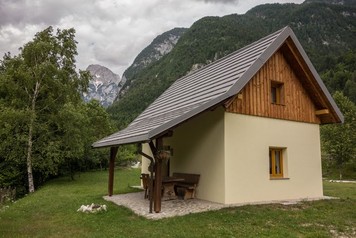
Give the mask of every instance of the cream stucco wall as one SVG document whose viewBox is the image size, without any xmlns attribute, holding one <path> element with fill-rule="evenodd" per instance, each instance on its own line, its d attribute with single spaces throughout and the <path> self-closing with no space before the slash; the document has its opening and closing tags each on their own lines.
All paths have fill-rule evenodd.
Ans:
<svg viewBox="0 0 356 238">
<path fill-rule="evenodd" d="M 196 194 L 197 198 L 221 203 L 225 202 L 224 177 L 224 110 L 220 108 L 213 111 L 207 111 L 189 121 L 182 124 L 173 131 L 173 136 L 163 139 L 164 146 L 170 146 L 173 150 L 173 155 L 170 161 L 170 175 L 175 172 L 191 173 L 200 174 L 200 179 Z M 147 173 L 148 160 L 142 157 L 142 171 Z M 147 144 L 143 144 L 143 151 L 150 155 L 150 150 Z"/>
<path fill-rule="evenodd" d="M 173 156 L 171 160 L 170 169 L 171 173 L 175 172 L 179 172 L 200 174 L 200 179 L 196 194 L 197 198 L 222 203 L 224 203 L 225 198 L 224 179 L 224 111 L 221 107 L 213 111 L 208 111 L 189 121 L 180 126 L 173 132 L 173 136 L 167 139 L 167 143 L 173 148 Z"/>
<path fill-rule="evenodd" d="M 226 185 L 225 192 L 225 204 L 280 200 L 287 199 L 314 198 L 323 196 L 322 185 L 321 163 L 319 129 L 319 125 L 245 115 L 230 113 L 225 113 L 225 181 Z M 269 174 L 269 147 L 281 147 L 286 148 L 284 155 L 285 162 L 284 167 L 286 180 L 271 180 Z"/>
<path fill-rule="evenodd" d="M 199 186 L 196 194 L 198 198 L 211 201 L 227 204 L 271 201 L 278 200 L 308 198 L 318 198 L 323 196 L 322 185 L 319 125 L 238 114 L 224 112 L 221 107 L 213 111 L 205 112 L 174 129 L 172 137 L 164 138 L 163 142 L 165 146 L 169 145 L 173 150 L 173 155 L 170 161 L 170 176 L 174 172 L 196 173 L 201 175 Z M 269 175 L 269 147 L 285 147 L 284 160 L 284 174 L 286 179 L 272 180 Z M 142 172 L 148 173 L 147 169 L 149 161 L 142 157 Z M 143 151 L 151 156 L 148 144 L 143 144 Z"/>
<path fill-rule="evenodd" d="M 142 160 L 141 173 L 145 173 L 149 174 L 150 173 L 148 169 L 148 167 L 150 163 L 150 162 L 146 157 L 142 156 Z M 153 156 L 148 143 L 144 143 L 143 145 L 142 143 L 142 151 L 146 154 L 152 157 Z"/>
</svg>

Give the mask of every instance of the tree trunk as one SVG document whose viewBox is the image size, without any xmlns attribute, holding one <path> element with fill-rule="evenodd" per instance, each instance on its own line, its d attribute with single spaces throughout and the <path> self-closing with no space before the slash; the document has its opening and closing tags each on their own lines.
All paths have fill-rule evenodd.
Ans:
<svg viewBox="0 0 356 238">
<path fill-rule="evenodd" d="M 34 186 L 32 168 L 32 147 L 33 143 L 32 139 L 33 133 L 34 115 L 31 115 L 29 127 L 28 143 L 27 158 L 27 171 L 28 175 L 29 191 L 30 193 L 34 192 Z M 34 114 L 33 112 L 30 114 Z"/>
<path fill-rule="evenodd" d="M 36 114 L 35 110 L 36 106 L 36 102 L 40 87 L 40 84 L 37 80 L 35 87 L 33 95 L 31 101 L 30 118 L 29 129 L 28 138 L 27 157 L 27 172 L 28 176 L 29 192 L 32 193 L 35 191 L 33 178 L 32 165 L 32 157 L 33 137 L 33 129 L 35 121 Z"/>
</svg>

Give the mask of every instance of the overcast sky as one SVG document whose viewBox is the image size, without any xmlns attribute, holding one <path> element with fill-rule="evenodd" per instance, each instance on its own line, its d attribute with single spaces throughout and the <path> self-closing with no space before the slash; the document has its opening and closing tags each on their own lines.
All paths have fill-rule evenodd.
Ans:
<svg viewBox="0 0 356 238">
<path fill-rule="evenodd" d="M 2 58 L 5 52 L 10 52 L 14 55 L 19 53 L 17 49 L 32 39 L 35 33 L 44 29 L 51 25 L 55 28 L 75 28 L 78 45 L 77 68 L 84 69 L 90 64 L 99 64 L 107 67 L 121 76 L 124 70 L 129 66 L 140 51 L 150 43 L 158 35 L 175 27 L 189 27 L 197 20 L 205 16 L 222 16 L 235 13 L 242 14 L 257 5 L 265 3 L 285 3 L 289 2 L 302 3 L 304 0 L 0 0 L 0 53 Z"/>
</svg>

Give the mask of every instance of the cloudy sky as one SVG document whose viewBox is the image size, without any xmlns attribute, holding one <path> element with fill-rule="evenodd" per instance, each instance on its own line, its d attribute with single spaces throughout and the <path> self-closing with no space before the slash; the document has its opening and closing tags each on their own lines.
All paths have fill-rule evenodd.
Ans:
<svg viewBox="0 0 356 238">
<path fill-rule="evenodd" d="M 189 27 L 197 20 L 205 16 L 222 16 L 233 13 L 242 14 L 257 5 L 265 3 L 285 3 L 289 2 L 302 3 L 304 0 L 0 0 L 0 50 L 1 58 L 6 51 L 16 55 L 19 48 L 32 39 L 35 33 L 42 30 L 51 25 L 55 28 L 75 28 L 78 45 L 77 68 L 84 69 L 90 64 L 102 64 L 121 76 L 124 70 L 129 66 L 140 51 L 146 46 L 158 35 L 175 27 Z"/>
</svg>

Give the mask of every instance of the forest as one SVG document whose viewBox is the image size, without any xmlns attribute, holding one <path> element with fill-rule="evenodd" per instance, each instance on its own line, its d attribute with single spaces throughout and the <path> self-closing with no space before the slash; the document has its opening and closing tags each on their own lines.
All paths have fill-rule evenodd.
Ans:
<svg viewBox="0 0 356 238">
<path fill-rule="evenodd" d="M 80 95 L 87 89 L 90 76 L 88 71 L 76 71 L 75 58 L 77 53 L 74 28 L 54 31 L 52 27 L 48 28 L 36 34 L 33 40 L 23 46 L 18 55 L 6 54 L 0 62 L 0 188 L 16 187 L 18 197 L 33 191 L 47 180 L 62 175 L 69 175 L 73 180 L 77 172 L 95 169 L 105 169 L 107 165 L 108 150 L 93 150 L 90 145 L 95 141 L 117 130 L 105 109 L 96 100 L 85 104 Z M 132 159 L 133 154 L 127 154 L 126 148 L 120 150 L 119 158 Z"/>
<path fill-rule="evenodd" d="M 336 125 L 326 125 L 321 127 L 323 171 L 325 177 L 352 179 L 356 178 L 356 47 L 356 18 L 344 16 L 342 12 L 348 11 L 356 15 L 356 7 L 333 5 L 323 2 L 311 1 L 299 5 L 291 4 L 273 4 L 259 6 L 242 15 L 231 15 L 223 17 L 206 17 L 196 22 L 184 33 L 173 50 L 156 62 L 129 75 L 126 87 L 130 86 L 125 95 L 106 110 L 95 100 L 85 104 L 80 96 L 87 88 L 90 77 L 89 72 L 76 70 L 77 45 L 74 28 L 55 31 L 51 26 L 37 33 L 32 40 L 21 47 L 18 55 L 5 54 L 0 61 L 0 188 L 12 187 L 16 188 L 18 197 L 33 191 L 51 178 L 69 174 L 73 180 L 79 172 L 106 168 L 109 154 L 108 149 L 92 150 L 90 144 L 124 127 L 129 123 L 178 78 L 190 71 L 193 65 L 205 65 L 270 33 L 287 25 L 291 26 L 345 117 L 345 123 Z M 120 147 L 118 164 L 135 159 L 135 146 Z"/>
</svg>

